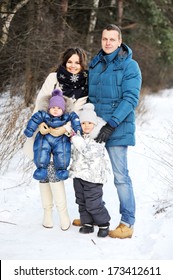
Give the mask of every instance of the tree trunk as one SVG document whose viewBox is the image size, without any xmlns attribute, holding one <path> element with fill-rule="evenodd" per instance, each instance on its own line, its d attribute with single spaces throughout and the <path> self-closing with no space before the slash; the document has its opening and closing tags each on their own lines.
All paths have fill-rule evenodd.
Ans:
<svg viewBox="0 0 173 280">
<path fill-rule="evenodd" d="M 35 9 L 35 1 L 30 1 L 28 5 L 28 14 L 27 12 L 28 18 L 27 20 L 28 24 L 28 35 L 26 44 L 26 48 L 25 71 L 25 79 L 24 83 L 25 91 L 24 98 L 26 106 L 29 106 L 32 102 L 33 97 L 35 93 L 34 80 L 34 74 L 32 70 L 33 69 L 32 60 L 33 55 L 32 52 L 32 41 L 31 36 L 34 26 L 33 27 L 34 21 L 34 12 L 33 12 Z"/>
<path fill-rule="evenodd" d="M 118 25 L 121 29 L 122 26 L 123 14 L 123 0 L 119 0 L 117 1 L 118 3 L 118 12 L 117 19 Z"/>
<path fill-rule="evenodd" d="M 88 30 L 87 41 L 86 46 L 87 44 L 87 49 L 91 55 L 92 52 L 92 48 L 94 39 L 94 32 L 96 24 L 97 18 L 97 11 L 99 4 L 99 0 L 94 0 L 93 3 L 93 7 L 91 11 L 90 18 L 89 26 Z M 90 57 L 87 58 L 90 59 Z"/>
<path fill-rule="evenodd" d="M 61 48 L 63 48 L 64 37 L 65 35 L 66 23 L 66 19 L 68 8 L 68 0 L 61 0 L 59 11 L 60 15 L 59 28 L 58 33 L 58 37 Z"/>
<path fill-rule="evenodd" d="M 0 6 L 0 15 L 3 23 L 2 26 L 2 33 L 0 38 L 1 48 L 3 48 L 7 42 L 8 38 L 9 31 L 11 23 L 12 20 L 16 13 L 25 5 L 30 1 L 28 0 L 23 0 L 18 3 L 13 9 L 14 10 L 9 10 L 9 6 L 10 2 L 9 0 L 4 0 Z"/>
</svg>

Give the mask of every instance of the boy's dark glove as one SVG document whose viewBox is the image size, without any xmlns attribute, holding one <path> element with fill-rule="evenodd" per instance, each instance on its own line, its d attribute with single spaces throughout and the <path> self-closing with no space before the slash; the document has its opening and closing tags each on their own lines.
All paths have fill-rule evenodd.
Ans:
<svg viewBox="0 0 173 280">
<path fill-rule="evenodd" d="M 109 137 L 115 129 L 116 128 L 111 127 L 108 123 L 102 127 L 98 135 L 95 139 L 96 142 L 99 143 L 105 142 L 107 141 Z"/>
</svg>

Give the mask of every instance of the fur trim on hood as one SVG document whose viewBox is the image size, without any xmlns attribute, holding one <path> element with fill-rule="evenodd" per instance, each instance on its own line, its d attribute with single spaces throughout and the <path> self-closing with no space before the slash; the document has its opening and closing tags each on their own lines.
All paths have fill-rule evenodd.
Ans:
<svg viewBox="0 0 173 280">
<path fill-rule="evenodd" d="M 95 125 L 94 129 L 91 131 L 90 136 L 92 139 L 95 139 L 98 135 L 101 129 L 106 123 L 102 118 L 98 117 L 97 118 L 98 122 L 97 120 L 97 125 Z"/>
</svg>

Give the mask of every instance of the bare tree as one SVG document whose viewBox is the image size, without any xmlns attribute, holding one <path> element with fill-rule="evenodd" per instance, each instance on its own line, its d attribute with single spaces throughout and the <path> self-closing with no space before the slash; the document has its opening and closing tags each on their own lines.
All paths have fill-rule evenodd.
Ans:
<svg viewBox="0 0 173 280">
<path fill-rule="evenodd" d="M 28 23 L 28 35 L 26 40 L 26 44 L 25 63 L 25 70 L 24 89 L 24 98 L 26 106 L 29 106 L 30 102 L 31 104 L 33 100 L 32 100 L 35 93 L 34 73 L 33 69 L 32 60 L 32 54 L 31 39 L 34 22 L 34 15 L 35 1 L 30 1 L 28 5 L 27 21 Z"/>
<path fill-rule="evenodd" d="M 18 3 L 16 4 L 12 10 L 8 8 L 11 1 L 9 0 L 4 0 L 0 5 L 0 15 L 3 23 L 2 25 L 2 29 L 1 34 L 2 32 L 0 39 L 1 47 L 2 49 L 5 45 L 8 39 L 9 31 L 11 23 L 12 20 L 15 15 L 23 6 L 27 4 L 30 0 L 22 0 Z"/>
<path fill-rule="evenodd" d="M 123 0 L 118 0 L 117 3 L 118 1 L 117 5 L 118 3 L 118 11 L 117 20 L 119 27 L 122 27 L 123 13 Z"/>
<path fill-rule="evenodd" d="M 97 16 L 97 10 L 99 6 L 99 0 L 94 0 L 93 2 L 93 6 L 91 11 L 89 25 L 87 39 L 87 48 L 90 53 L 92 52 L 92 48 L 94 39 L 94 31 L 96 26 Z"/>
<path fill-rule="evenodd" d="M 65 34 L 66 24 L 66 19 L 68 8 L 68 0 L 61 0 L 60 3 L 60 17 L 61 21 L 59 31 L 59 36 L 60 44 L 63 44 Z"/>
</svg>

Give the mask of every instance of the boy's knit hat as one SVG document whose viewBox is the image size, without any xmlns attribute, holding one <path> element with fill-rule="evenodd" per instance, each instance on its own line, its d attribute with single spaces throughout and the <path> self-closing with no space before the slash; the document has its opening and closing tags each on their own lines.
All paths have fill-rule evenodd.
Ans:
<svg viewBox="0 0 173 280">
<path fill-rule="evenodd" d="M 65 100 L 64 100 L 62 91 L 58 89 L 55 89 L 52 93 L 52 97 L 50 98 L 48 110 L 49 109 L 53 107 L 57 107 L 61 108 L 64 113 L 65 109 Z"/>
<path fill-rule="evenodd" d="M 79 114 L 79 118 L 81 123 L 86 121 L 87 122 L 91 122 L 95 124 L 96 126 L 98 121 L 97 118 L 97 116 L 94 110 L 95 107 L 94 106 L 92 103 L 88 103 L 86 104 L 85 104 Z"/>
</svg>

